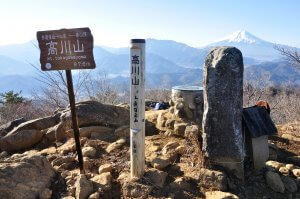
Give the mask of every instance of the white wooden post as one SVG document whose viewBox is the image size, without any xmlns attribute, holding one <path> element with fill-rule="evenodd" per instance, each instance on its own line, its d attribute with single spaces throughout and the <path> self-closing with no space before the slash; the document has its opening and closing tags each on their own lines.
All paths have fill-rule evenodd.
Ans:
<svg viewBox="0 0 300 199">
<path fill-rule="evenodd" d="M 130 151 L 131 159 L 131 178 L 140 178 L 144 174 L 145 160 L 145 39 L 132 39 L 131 42 L 130 54 L 131 80 L 131 86 L 130 109 L 130 137 L 131 153 Z"/>
</svg>

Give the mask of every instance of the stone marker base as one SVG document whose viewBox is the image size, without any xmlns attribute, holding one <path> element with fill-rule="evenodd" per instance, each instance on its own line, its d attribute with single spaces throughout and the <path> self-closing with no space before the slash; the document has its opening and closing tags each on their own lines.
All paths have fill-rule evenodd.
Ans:
<svg viewBox="0 0 300 199">
<path fill-rule="evenodd" d="M 244 182 L 244 161 L 240 161 L 236 159 L 226 158 L 211 159 L 207 157 L 205 157 L 204 160 L 204 167 L 209 167 L 216 166 L 224 168 L 227 174 L 232 175 Z"/>
</svg>

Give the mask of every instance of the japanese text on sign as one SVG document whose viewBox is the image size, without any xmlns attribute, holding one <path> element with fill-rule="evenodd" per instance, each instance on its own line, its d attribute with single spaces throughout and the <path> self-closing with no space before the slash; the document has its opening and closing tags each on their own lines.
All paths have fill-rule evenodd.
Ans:
<svg viewBox="0 0 300 199">
<path fill-rule="evenodd" d="M 90 69 L 95 68 L 95 64 L 93 54 L 93 38 L 89 29 L 90 28 L 79 28 L 77 29 L 67 29 L 48 31 L 41 31 L 37 33 L 37 36 L 41 53 L 40 61 L 41 61 L 42 70 L 53 70 L 76 69 Z"/>
</svg>

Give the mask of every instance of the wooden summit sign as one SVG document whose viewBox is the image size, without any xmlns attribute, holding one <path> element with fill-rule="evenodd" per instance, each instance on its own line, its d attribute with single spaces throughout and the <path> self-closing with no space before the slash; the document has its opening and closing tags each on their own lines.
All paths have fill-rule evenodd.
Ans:
<svg viewBox="0 0 300 199">
<path fill-rule="evenodd" d="M 84 69 L 94 69 L 95 65 L 93 53 L 93 37 L 89 28 L 77 28 L 75 29 L 63 29 L 59 30 L 39 31 L 37 33 L 37 37 L 41 54 L 40 55 L 40 59 L 41 67 L 43 71 L 54 70 L 61 70 Z"/>
<path fill-rule="evenodd" d="M 77 122 L 76 112 L 75 105 L 75 98 L 71 70 L 76 69 L 92 69 L 96 67 L 93 55 L 93 38 L 91 32 L 89 28 L 79 28 L 75 29 L 66 29 L 46 31 L 37 31 L 37 37 L 38 41 L 40 50 L 40 59 L 41 67 L 43 71 L 55 70 L 65 70 L 66 74 L 67 85 L 70 105 L 71 113 L 72 125 L 76 146 L 80 170 L 81 173 L 85 173 L 84 169 L 82 152 L 81 147 L 79 136 L 79 128 Z"/>
</svg>

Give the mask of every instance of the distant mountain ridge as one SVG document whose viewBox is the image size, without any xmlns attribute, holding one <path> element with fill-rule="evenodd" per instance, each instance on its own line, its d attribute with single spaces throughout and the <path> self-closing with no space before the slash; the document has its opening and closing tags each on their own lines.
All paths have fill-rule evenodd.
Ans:
<svg viewBox="0 0 300 199">
<path fill-rule="evenodd" d="M 300 82 L 299 74 L 295 72 L 287 62 L 282 62 L 281 57 L 278 52 L 273 48 L 275 44 L 259 38 L 244 30 L 240 30 L 235 32 L 228 36 L 218 40 L 203 47 L 195 48 L 182 43 L 170 40 L 146 39 L 146 54 L 147 66 L 146 64 L 147 80 L 146 82 L 149 87 L 158 87 L 162 85 L 169 87 L 180 84 L 201 84 L 202 80 L 202 69 L 205 58 L 210 49 L 216 46 L 234 46 L 240 49 L 243 53 L 245 69 L 245 75 L 253 71 L 258 74 L 269 73 L 275 83 L 280 84 L 290 80 L 294 82 Z M 19 44 L 0 46 L 0 86 L 0 92 L 16 88 L 16 83 L 24 76 L 24 81 L 30 82 L 29 79 L 35 77 L 35 70 L 29 63 L 33 64 L 39 67 L 39 52 L 36 39 L 23 44 Z M 122 81 L 129 77 L 129 48 L 114 48 L 95 45 L 94 50 L 94 55 L 97 67 L 92 74 L 103 71 L 111 77 L 113 82 L 117 82 Z M 27 86 L 33 88 L 38 86 L 34 80 L 31 85 Z M 6 80 L 5 86 L 1 81 Z M 14 81 L 14 77 L 19 79 Z M 24 89 L 24 85 L 19 87 Z"/>
</svg>

